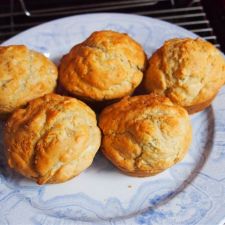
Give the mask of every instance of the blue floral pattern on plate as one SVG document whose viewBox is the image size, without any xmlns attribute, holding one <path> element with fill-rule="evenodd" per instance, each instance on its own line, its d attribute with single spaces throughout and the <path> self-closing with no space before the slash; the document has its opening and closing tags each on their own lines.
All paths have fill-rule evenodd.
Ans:
<svg viewBox="0 0 225 225">
<path fill-rule="evenodd" d="M 182 162 L 156 176 L 147 178 L 137 178 L 125 176 L 115 168 L 99 153 L 91 167 L 76 178 L 63 184 L 39 186 L 10 170 L 6 165 L 2 140 L 2 130 L 5 123 L 1 122 L 0 165 L 0 224 L 21 225 L 27 224 L 44 225 L 54 225 L 58 224 L 75 225 L 133 225 L 137 224 L 146 225 L 170 224 L 177 225 L 217 225 L 224 219 L 225 213 L 225 121 L 225 89 L 222 89 L 212 105 L 206 110 L 191 117 L 193 126 L 193 142 L 188 154 Z M 82 41 L 92 32 L 96 30 L 109 29 L 127 33 L 142 44 L 149 57 L 165 40 L 175 37 L 197 37 L 193 33 L 176 26 L 159 20 L 133 15 L 107 13 L 105 14 L 93 14 L 74 16 L 53 21 L 30 29 L 6 41 L 3 45 L 16 44 L 25 44 L 35 50 L 42 52 L 57 63 L 62 55 L 69 51 L 72 46 Z"/>
</svg>

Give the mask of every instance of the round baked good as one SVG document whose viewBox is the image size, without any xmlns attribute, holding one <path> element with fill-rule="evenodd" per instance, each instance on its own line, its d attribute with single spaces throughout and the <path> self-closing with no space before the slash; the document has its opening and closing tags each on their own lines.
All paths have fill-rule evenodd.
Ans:
<svg viewBox="0 0 225 225">
<path fill-rule="evenodd" d="M 146 73 L 144 81 L 145 86 L 148 91 L 167 96 L 174 102 L 186 108 L 189 113 L 194 113 L 202 110 L 211 104 L 211 102 L 225 81 L 225 60 L 221 53 L 210 43 L 198 38 L 197 39 L 185 38 L 183 39 L 172 39 L 165 42 L 164 45 L 153 54 L 149 61 L 149 66 Z"/>
<path fill-rule="evenodd" d="M 101 136 L 100 131 L 97 125 L 95 113 L 84 103 L 74 98 L 61 96 L 54 94 L 49 94 L 34 100 L 30 101 L 27 107 L 23 109 L 19 109 L 15 111 L 6 123 L 4 139 L 7 153 L 8 165 L 26 177 L 36 180 L 38 184 L 51 183 L 58 183 L 63 182 L 77 175 L 90 166 L 97 151 L 100 145 Z"/>
<path fill-rule="evenodd" d="M 142 48 L 139 44 L 126 34 L 124 34 L 112 31 L 99 31 L 91 34 L 84 42 L 73 47 L 69 53 L 62 58 L 59 69 L 59 79 L 61 86 L 72 94 L 81 98 L 93 101 L 98 101 L 116 99 L 131 94 L 140 83 L 143 77 L 143 71 L 145 67 L 146 60 L 146 56 Z"/>
<path fill-rule="evenodd" d="M 50 60 L 40 53 L 30 50 L 26 46 L 22 45 L 12 45 L 10 46 L 0 46 L 0 116 L 3 117 L 10 113 L 16 109 L 24 105 L 29 101 L 33 99 L 54 91 L 58 74 L 57 68 Z"/>
<path fill-rule="evenodd" d="M 183 108 L 177 105 L 174 105 L 168 98 L 151 94 L 125 98 L 119 102 L 108 107 L 100 114 L 99 125 L 103 133 L 103 138 L 101 147 L 104 154 L 113 164 L 128 175 L 144 177 L 145 176 L 151 176 L 163 171 L 183 159 L 190 145 L 192 137 L 192 130 L 187 111 Z"/>
</svg>

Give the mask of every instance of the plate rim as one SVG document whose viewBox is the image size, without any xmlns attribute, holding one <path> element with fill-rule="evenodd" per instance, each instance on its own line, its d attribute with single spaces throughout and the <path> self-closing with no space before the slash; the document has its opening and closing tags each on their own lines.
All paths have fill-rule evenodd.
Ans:
<svg viewBox="0 0 225 225">
<path fill-rule="evenodd" d="M 69 20 L 72 18 L 78 18 L 83 19 L 88 16 L 88 17 L 103 16 L 113 16 L 111 17 L 118 16 L 127 17 L 140 19 L 146 22 L 146 20 L 149 20 L 149 22 L 155 22 L 153 21 L 159 22 L 163 24 L 167 24 L 169 26 L 183 30 L 183 31 L 188 33 L 193 36 L 199 37 L 199 36 L 192 32 L 182 27 L 172 23 L 165 21 L 164 20 L 146 16 L 129 13 L 125 13 L 109 12 L 110 13 L 105 12 L 102 12 L 98 13 L 94 13 L 80 14 L 63 17 L 55 19 L 36 25 L 25 30 L 17 34 L 2 42 L 1 45 L 3 45 L 3 46 L 7 44 L 7 42 L 10 42 L 17 38 L 17 37 L 22 35 L 26 35 L 26 33 L 31 32 L 33 31 L 57 22 L 60 22 L 64 20 Z"/>
</svg>

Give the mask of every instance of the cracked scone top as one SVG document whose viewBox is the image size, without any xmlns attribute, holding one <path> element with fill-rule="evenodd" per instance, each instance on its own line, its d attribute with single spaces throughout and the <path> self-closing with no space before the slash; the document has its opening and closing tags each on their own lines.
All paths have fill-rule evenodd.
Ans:
<svg viewBox="0 0 225 225">
<path fill-rule="evenodd" d="M 128 35 L 112 31 L 99 31 L 91 34 L 91 36 L 82 43 L 73 47 L 69 53 L 62 58 L 59 69 L 59 80 L 62 87 L 74 95 L 88 100 L 97 101 L 107 100 L 120 98 L 125 96 L 131 94 L 140 83 L 143 77 L 143 72 L 146 60 L 146 56 L 141 46 L 131 38 Z"/>
<path fill-rule="evenodd" d="M 56 86 L 56 82 L 58 74 L 57 68 L 50 60 L 40 53 L 30 50 L 26 46 L 20 45 L 12 45 L 10 46 L 0 46 L 0 116 L 3 117 L 10 113 L 16 109 L 24 105 L 31 100 L 49 93 L 53 92 Z"/>
<path fill-rule="evenodd" d="M 101 147 L 104 154 L 112 163 L 124 172 L 133 176 L 150 176 L 158 173 L 170 167 L 179 161 L 182 160 L 190 145 L 192 137 L 192 130 L 188 115 L 185 109 L 172 103 L 168 98 L 155 95 L 147 95 L 132 97 L 127 97 L 120 101 L 104 109 L 99 118 L 99 125 L 103 133 L 103 138 Z"/>
<path fill-rule="evenodd" d="M 199 39 L 183 38 L 185 39 L 172 39 L 165 42 L 163 46 L 156 51 L 149 60 L 149 66 L 146 72 L 144 82 L 145 86 L 148 91 L 167 96 L 174 102 L 186 108 L 190 114 L 202 110 L 209 105 L 219 90 L 225 82 L 225 60 L 221 53 L 210 43 Z"/>
<path fill-rule="evenodd" d="M 54 94 L 49 94 L 45 96 L 31 101 L 25 109 L 19 109 L 14 112 L 7 122 L 5 129 L 4 139 L 6 148 L 6 152 L 9 166 L 28 178 L 36 180 L 38 184 L 49 183 L 58 183 L 63 182 L 77 175 L 90 166 L 97 151 L 100 145 L 101 136 L 100 131 L 97 125 L 95 113 L 84 103 L 74 98 L 66 97 Z"/>
</svg>

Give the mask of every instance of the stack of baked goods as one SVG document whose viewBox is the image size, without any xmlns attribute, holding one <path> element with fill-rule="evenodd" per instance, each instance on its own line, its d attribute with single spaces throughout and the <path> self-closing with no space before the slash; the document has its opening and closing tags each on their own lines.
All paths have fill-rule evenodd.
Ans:
<svg viewBox="0 0 225 225">
<path fill-rule="evenodd" d="M 211 44 L 201 39 L 192 39 L 188 38 L 167 40 L 148 60 L 144 51 L 140 44 L 127 35 L 113 31 L 99 31 L 93 33 L 83 42 L 73 47 L 62 59 L 58 68 L 42 54 L 31 50 L 24 46 L 10 46 L 0 47 L 0 116 L 7 119 L 4 131 L 4 140 L 8 165 L 24 176 L 33 179 L 39 184 L 64 182 L 79 174 L 91 165 L 99 147 L 107 158 L 117 167 L 126 174 L 134 176 L 151 176 L 161 172 L 183 159 L 190 146 L 192 138 L 192 131 L 189 114 L 204 110 L 212 101 L 225 82 L 225 60 L 219 51 Z M 103 109 L 100 114 L 97 121 L 95 112 L 89 105 L 101 104 Z M 135 89 L 141 87 L 145 94 L 133 96 Z M 57 84 L 61 88 L 64 95 L 55 93 Z"/>
</svg>

